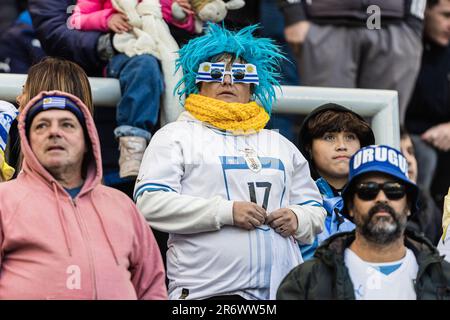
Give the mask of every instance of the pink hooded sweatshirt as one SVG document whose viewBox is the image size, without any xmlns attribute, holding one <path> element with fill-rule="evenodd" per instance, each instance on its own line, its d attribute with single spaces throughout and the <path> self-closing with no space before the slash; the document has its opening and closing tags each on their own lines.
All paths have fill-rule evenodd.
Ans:
<svg viewBox="0 0 450 320">
<path fill-rule="evenodd" d="M 69 24 L 73 29 L 88 31 L 98 31 L 107 32 L 109 31 L 108 22 L 112 14 L 117 13 L 110 0 L 78 0 L 72 15 L 69 20 Z M 171 10 L 172 0 L 160 0 L 162 14 L 165 21 L 179 28 L 184 29 L 191 33 L 195 33 L 195 24 L 194 15 L 188 15 L 184 21 L 180 22 L 173 19 Z"/>
<path fill-rule="evenodd" d="M 61 92 L 54 91 L 42 93 L 30 101 L 19 116 L 19 131 L 24 158 L 22 171 L 16 179 L 0 184 L 0 299 L 167 299 L 167 292 L 165 284 L 165 273 L 160 252 L 151 230 L 131 200 L 120 191 L 101 185 L 102 171 L 99 139 L 93 120 L 87 108 L 77 97 Z M 73 199 L 66 191 L 38 161 L 31 149 L 25 131 L 25 119 L 30 107 L 42 97 L 49 95 L 67 96 L 77 104 L 84 115 L 91 148 L 85 181 L 79 194 Z"/>
</svg>

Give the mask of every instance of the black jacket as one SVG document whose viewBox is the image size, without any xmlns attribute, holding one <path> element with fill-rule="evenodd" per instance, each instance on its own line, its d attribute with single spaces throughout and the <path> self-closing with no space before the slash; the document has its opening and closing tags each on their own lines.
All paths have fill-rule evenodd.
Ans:
<svg viewBox="0 0 450 320">
<path fill-rule="evenodd" d="M 99 58 L 97 51 L 97 42 L 102 33 L 95 31 L 90 31 L 72 30 L 67 27 L 67 22 L 76 4 L 76 0 L 29 0 L 29 9 L 37 36 L 41 43 L 43 48 L 48 55 L 62 57 L 72 61 L 80 65 L 86 72 L 90 76 L 101 76 L 106 63 Z"/>
<path fill-rule="evenodd" d="M 31 25 L 22 20 L 18 20 L 16 23 L 2 33 L 0 37 L 0 60 L 3 64 L 0 67 L 0 72 L 10 73 L 27 74 L 29 67 L 45 58 L 45 53 L 41 47 L 40 44 L 36 38 L 35 33 Z"/>
<path fill-rule="evenodd" d="M 315 23 L 320 24 L 350 25 L 365 26 L 367 20 L 373 13 L 367 13 L 368 6 L 376 5 L 380 8 L 381 22 L 383 25 L 405 21 L 420 35 L 422 27 L 423 14 L 426 2 L 423 0 L 413 2 L 412 0 L 276 0 L 285 17 L 286 25 L 290 25 L 303 20 L 309 20 Z"/>
<path fill-rule="evenodd" d="M 355 231 L 335 234 L 324 242 L 317 250 L 314 258 L 294 268 L 283 280 L 277 292 L 277 300 L 319 300 L 326 299 L 355 300 L 354 288 L 344 261 L 344 252 L 355 239 Z M 450 264 L 443 260 L 436 248 L 427 239 L 412 231 L 405 231 L 405 246 L 412 250 L 416 257 L 419 269 L 415 285 L 417 300 L 450 300 L 450 289 L 448 284 L 450 277 Z"/>
<path fill-rule="evenodd" d="M 417 232 L 421 233 L 431 241 L 433 245 L 437 245 L 442 235 L 442 209 L 440 209 L 436 206 L 435 202 L 428 191 L 420 188 L 418 196 L 418 211 L 408 218 L 408 228 L 416 231 Z"/>
<path fill-rule="evenodd" d="M 421 134 L 430 128 L 441 123 L 450 122 L 450 46 L 442 47 L 428 40 L 425 40 L 420 72 L 417 79 L 415 88 L 406 113 L 405 123 L 408 131 L 413 134 Z"/>
</svg>

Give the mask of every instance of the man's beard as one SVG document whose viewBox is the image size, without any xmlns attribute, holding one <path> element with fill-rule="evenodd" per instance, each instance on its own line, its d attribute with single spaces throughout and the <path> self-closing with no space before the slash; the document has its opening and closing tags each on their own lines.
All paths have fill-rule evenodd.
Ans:
<svg viewBox="0 0 450 320">
<path fill-rule="evenodd" d="M 380 203 L 372 207 L 369 211 L 368 215 L 364 217 L 359 221 L 356 221 L 360 231 L 359 231 L 368 241 L 381 245 L 386 245 L 391 243 L 398 239 L 403 233 L 406 227 L 407 221 L 406 208 L 404 213 L 397 213 L 393 208 L 386 204 Z M 382 211 L 390 214 L 390 218 L 385 216 L 374 217 L 375 214 Z"/>
</svg>

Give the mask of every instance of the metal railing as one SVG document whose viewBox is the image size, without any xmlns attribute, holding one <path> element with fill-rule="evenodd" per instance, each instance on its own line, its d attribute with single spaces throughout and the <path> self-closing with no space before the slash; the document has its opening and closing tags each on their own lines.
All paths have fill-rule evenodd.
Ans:
<svg viewBox="0 0 450 320">
<path fill-rule="evenodd" d="M 322 104 L 332 102 L 340 104 L 352 110 L 365 117 L 370 117 L 377 144 L 386 144 L 398 148 L 400 144 L 399 128 L 398 95 L 396 91 L 384 90 L 358 89 L 331 88 L 319 87 L 282 86 L 281 92 L 277 92 L 278 99 L 274 106 L 273 112 L 279 113 L 307 114 L 313 109 Z M 117 79 L 105 78 L 89 78 L 93 95 L 94 105 L 101 107 L 115 107 L 121 96 L 119 81 Z M 0 74 L 0 100 L 15 101 L 16 97 L 21 93 L 22 87 L 26 80 L 26 75 L 18 74 Z"/>
</svg>

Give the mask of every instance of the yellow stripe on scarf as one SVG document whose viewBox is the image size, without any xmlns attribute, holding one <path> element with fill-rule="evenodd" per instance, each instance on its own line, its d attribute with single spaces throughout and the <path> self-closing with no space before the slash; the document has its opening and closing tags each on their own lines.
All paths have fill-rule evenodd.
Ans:
<svg viewBox="0 0 450 320">
<path fill-rule="evenodd" d="M 196 94 L 190 94 L 185 102 L 185 109 L 191 113 L 195 118 L 203 122 L 206 122 L 220 129 L 230 131 L 234 134 L 249 134 L 257 132 L 265 127 L 270 118 L 265 109 L 254 102 L 244 104 L 240 103 L 230 103 Z"/>
<path fill-rule="evenodd" d="M 0 181 L 7 181 L 11 179 L 14 174 L 15 170 L 15 169 L 8 165 L 6 161 L 5 160 L 4 151 L 0 149 Z"/>
</svg>

